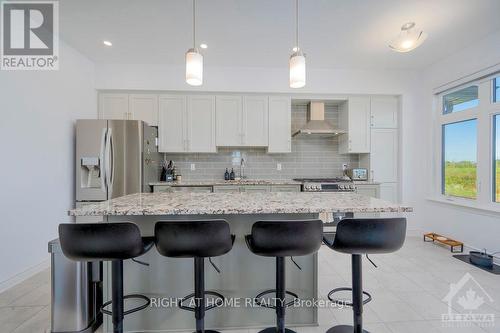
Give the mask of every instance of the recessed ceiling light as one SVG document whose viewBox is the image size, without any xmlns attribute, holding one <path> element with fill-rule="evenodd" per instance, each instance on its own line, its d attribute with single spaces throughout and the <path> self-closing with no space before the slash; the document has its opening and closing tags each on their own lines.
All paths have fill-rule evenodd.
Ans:
<svg viewBox="0 0 500 333">
<path fill-rule="evenodd" d="M 209 48 L 207 47 L 209 46 L 205 43 L 201 43 L 203 44 L 200 44 L 200 48 L 205 49 Z"/>
<path fill-rule="evenodd" d="M 104 40 L 103 43 L 105 46 L 112 46 L 112 43 L 110 41 Z"/>
</svg>

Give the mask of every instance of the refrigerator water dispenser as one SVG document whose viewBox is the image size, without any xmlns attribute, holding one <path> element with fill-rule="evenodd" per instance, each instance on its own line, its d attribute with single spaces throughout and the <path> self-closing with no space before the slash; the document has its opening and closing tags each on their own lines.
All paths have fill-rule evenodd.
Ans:
<svg viewBox="0 0 500 333">
<path fill-rule="evenodd" d="M 101 185 L 100 162 L 100 159 L 97 157 L 81 157 L 81 187 L 84 188 L 99 188 Z"/>
</svg>

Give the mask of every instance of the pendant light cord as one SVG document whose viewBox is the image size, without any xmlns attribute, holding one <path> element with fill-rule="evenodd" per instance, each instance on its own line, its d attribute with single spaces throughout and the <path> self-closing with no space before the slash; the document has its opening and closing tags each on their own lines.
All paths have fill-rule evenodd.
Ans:
<svg viewBox="0 0 500 333">
<path fill-rule="evenodd" d="M 195 16 L 196 6 L 196 0 L 193 0 L 193 49 L 196 49 L 196 20 Z"/>
<path fill-rule="evenodd" d="M 299 24 L 299 20 L 298 5 L 298 0 L 296 0 L 296 44 L 297 52 L 299 52 L 299 27 L 298 29 Z"/>
</svg>

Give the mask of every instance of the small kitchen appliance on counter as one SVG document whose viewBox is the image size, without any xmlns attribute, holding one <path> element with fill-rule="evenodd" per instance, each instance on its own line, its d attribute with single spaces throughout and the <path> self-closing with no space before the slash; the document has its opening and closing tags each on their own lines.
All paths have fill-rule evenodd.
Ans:
<svg viewBox="0 0 500 333">
<path fill-rule="evenodd" d="M 365 168 L 352 168 L 346 170 L 346 174 L 351 180 L 356 181 L 367 181 L 368 179 L 368 170 Z"/>
</svg>

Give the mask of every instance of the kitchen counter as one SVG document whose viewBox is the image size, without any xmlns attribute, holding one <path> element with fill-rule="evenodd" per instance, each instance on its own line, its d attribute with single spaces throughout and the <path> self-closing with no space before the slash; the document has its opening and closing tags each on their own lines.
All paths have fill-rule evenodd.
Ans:
<svg viewBox="0 0 500 333">
<path fill-rule="evenodd" d="M 127 216 L 156 215 L 215 215 L 238 214 L 308 214 L 331 213 L 348 213 L 411 212 L 411 207 L 403 206 L 378 199 L 352 193 L 268 192 L 270 193 L 141 193 L 129 195 L 100 203 L 70 210 L 69 214 L 73 216 L 98 216 L 102 215 Z"/>
<path fill-rule="evenodd" d="M 233 185 L 300 185 L 303 183 L 292 180 L 265 180 L 245 179 L 240 180 L 208 180 L 204 181 L 196 180 L 183 180 L 179 182 L 175 181 L 169 182 L 150 182 L 149 185 L 152 186 L 210 186 Z"/>
<path fill-rule="evenodd" d="M 253 223 L 260 220 L 288 221 L 318 219 L 320 213 L 328 212 L 365 213 L 388 212 L 396 216 L 411 212 L 412 208 L 353 193 L 310 193 L 304 192 L 222 193 L 160 192 L 133 194 L 71 210 L 69 214 L 75 216 L 103 215 L 105 222 L 134 222 L 139 228 L 142 236 L 153 236 L 155 224 L 160 221 L 213 220 L 223 219 L 228 222 L 235 241 L 230 253 L 212 259 L 221 270 L 220 275 L 206 263 L 205 285 L 207 289 L 219 292 L 229 299 L 235 300 L 242 306 L 229 306 L 211 311 L 206 317 L 206 326 L 215 329 L 255 329 L 273 326 L 275 322 L 275 312 L 268 309 L 243 305 L 262 291 L 273 287 L 275 282 L 275 258 L 260 257 L 250 252 L 245 242 L 245 235 L 250 234 Z M 146 268 L 129 260 L 124 262 L 125 294 L 136 293 L 148 295 L 158 304 L 165 299 L 179 299 L 193 291 L 193 263 L 190 259 L 166 258 L 153 249 L 139 258 L 150 265 Z M 134 314 L 133 320 L 125 320 L 125 332 L 167 332 L 175 330 L 193 331 L 194 321 L 192 312 L 180 310 L 174 303 L 170 306 L 152 306 Z M 292 265 L 287 266 L 287 290 L 297 293 L 302 300 L 314 301 L 318 299 L 318 253 L 294 258 L 301 270 Z M 287 324 L 291 327 L 318 326 L 318 307 L 293 306 L 287 309 Z M 104 261 L 103 282 L 104 299 L 111 299 L 111 264 Z M 111 318 L 105 315 L 103 332 L 112 332 Z"/>
</svg>

